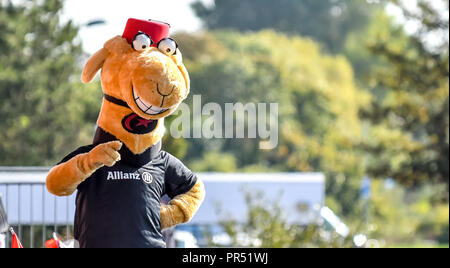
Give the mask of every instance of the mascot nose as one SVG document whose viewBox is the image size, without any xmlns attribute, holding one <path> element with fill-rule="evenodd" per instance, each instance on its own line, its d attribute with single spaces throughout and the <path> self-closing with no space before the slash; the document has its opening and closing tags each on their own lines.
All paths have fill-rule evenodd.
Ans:
<svg viewBox="0 0 450 268">
<path fill-rule="evenodd" d="M 159 94 L 164 97 L 169 96 L 173 93 L 176 88 L 176 85 L 173 85 L 169 84 L 168 86 L 164 87 L 158 83 L 157 83 L 156 87 Z"/>
</svg>

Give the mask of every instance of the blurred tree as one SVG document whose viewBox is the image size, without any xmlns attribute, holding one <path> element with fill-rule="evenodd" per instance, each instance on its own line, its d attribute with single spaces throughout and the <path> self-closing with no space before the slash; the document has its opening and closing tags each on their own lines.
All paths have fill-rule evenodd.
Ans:
<svg viewBox="0 0 450 268">
<path fill-rule="evenodd" d="M 234 29 L 242 31 L 257 31 L 263 29 L 272 29 L 291 34 L 299 34 L 306 37 L 310 37 L 321 43 L 330 51 L 335 53 L 342 51 L 345 42 L 349 33 L 356 32 L 361 32 L 369 22 L 373 10 L 380 6 L 379 2 L 385 1 L 350 0 L 280 0 L 276 1 L 270 0 L 215 0 L 211 6 L 206 5 L 201 1 L 197 1 L 192 4 L 193 9 L 199 18 L 202 19 L 206 27 L 213 30 L 218 29 Z"/>
<path fill-rule="evenodd" d="M 225 166 L 235 169 L 257 171 L 320 171 L 328 174 L 327 193 L 338 200 L 333 208 L 338 213 L 355 213 L 358 199 L 360 178 L 364 175 L 364 165 L 361 161 L 362 156 L 355 146 L 361 140 L 361 127 L 358 115 L 360 108 L 368 103 L 368 95 L 358 90 L 354 84 L 352 68 L 343 57 L 334 57 L 322 54 L 318 45 L 311 40 L 279 34 L 272 31 L 263 31 L 256 33 L 219 32 L 192 35 L 179 33 L 176 38 L 182 48 L 185 63 L 190 72 L 192 93 L 186 103 L 192 103 L 192 96 L 200 93 L 203 104 L 210 102 L 219 103 L 223 107 L 225 103 L 279 103 L 279 141 L 277 149 L 267 151 L 259 149 L 259 139 L 189 139 L 189 148 L 185 160 L 195 164 L 197 171 L 210 170 L 219 162 L 222 171 Z M 230 159 L 230 155 L 234 157 L 234 161 Z"/>
<path fill-rule="evenodd" d="M 378 240 L 383 244 L 388 247 L 399 245 L 422 245 L 426 242 L 448 244 L 449 212 L 449 204 L 434 204 L 435 195 L 439 195 L 442 190 L 439 186 L 426 186 L 418 188 L 413 191 L 407 189 L 401 185 L 394 183 L 390 180 L 378 180 L 373 182 L 371 203 L 370 208 L 370 225 L 368 228 L 370 237 Z"/>
<path fill-rule="evenodd" d="M 373 176 L 384 178 L 391 177 L 408 186 L 414 186 L 429 182 L 434 183 L 443 183 L 447 185 L 447 190 L 443 197 L 448 201 L 449 159 L 449 66 L 448 33 L 449 29 L 448 14 L 449 0 L 444 0 L 431 2 L 419 0 L 416 8 L 406 8 L 401 1 L 393 1 L 402 9 L 407 21 L 415 23 L 418 28 L 415 33 L 406 35 L 402 25 L 392 25 L 380 30 L 371 43 L 370 49 L 374 55 L 378 56 L 384 60 L 384 64 L 376 69 L 376 73 L 372 75 L 368 84 L 373 95 L 372 102 L 362 114 L 364 118 L 370 119 L 372 125 L 363 143 L 364 147 L 370 154 L 369 161 L 369 171 Z"/>
<path fill-rule="evenodd" d="M 205 152 L 203 157 L 201 159 L 192 162 L 191 166 L 193 170 L 200 170 L 206 172 L 237 172 L 236 163 L 236 159 L 233 154 L 225 153 L 209 152 Z"/>
<path fill-rule="evenodd" d="M 346 238 L 341 237 L 333 231 L 325 231 L 325 224 L 313 223 L 307 226 L 304 226 L 288 222 L 288 216 L 280 205 L 278 200 L 271 200 L 266 197 L 260 192 L 252 192 L 244 191 L 247 208 L 247 214 L 245 219 L 236 219 L 230 218 L 226 211 L 217 211 L 223 218 L 220 224 L 231 238 L 231 247 L 251 247 L 274 248 L 312 248 L 323 247 L 333 248 L 351 247 L 353 246 L 351 234 Z M 211 246 L 215 246 L 211 242 Z"/>
<path fill-rule="evenodd" d="M 362 32 L 353 32 L 349 34 L 342 52 L 345 56 L 352 64 L 355 75 L 357 81 L 358 87 L 364 90 L 370 90 L 369 84 L 374 82 L 373 74 L 377 68 L 383 68 L 387 64 L 386 60 L 371 52 L 370 47 L 377 38 L 381 32 L 391 31 L 397 37 L 394 42 L 405 42 L 407 37 L 401 26 L 394 26 L 394 18 L 385 11 L 381 9 L 373 12 L 370 22 Z"/>
<path fill-rule="evenodd" d="M 41 165 L 52 164 L 81 144 L 87 143 L 91 140 L 94 129 L 94 123 L 98 113 L 101 94 L 97 84 L 82 87 L 79 77 L 80 71 L 76 65 L 82 54 L 80 43 L 74 40 L 79 30 L 69 21 L 63 24 L 59 19 L 63 1 L 59 0 L 46 0 L 44 1 L 25 1 L 18 3 L 7 1 L 0 1 L 0 161 L 0 165 Z"/>
</svg>

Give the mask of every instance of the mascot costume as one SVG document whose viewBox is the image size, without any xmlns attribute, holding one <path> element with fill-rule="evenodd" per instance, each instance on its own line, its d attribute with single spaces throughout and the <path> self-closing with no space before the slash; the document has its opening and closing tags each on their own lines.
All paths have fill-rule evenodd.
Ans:
<svg viewBox="0 0 450 268">
<path fill-rule="evenodd" d="M 98 121 L 98 125 L 92 145 L 81 147 L 67 156 L 49 172 L 46 183 L 48 191 L 59 196 L 71 195 L 77 188 L 74 235 L 82 247 L 165 247 L 162 230 L 190 220 L 198 209 L 204 198 L 205 193 L 203 183 L 175 157 L 161 150 L 161 140 L 164 134 L 164 117 L 170 115 L 187 96 L 190 88 L 190 80 L 186 69 L 182 62 L 182 56 L 176 42 L 169 37 L 169 25 L 158 21 L 129 19 L 122 36 L 116 36 L 105 43 L 103 47 L 89 59 L 82 73 L 82 82 L 89 83 L 101 68 L 101 80 L 104 97 Z M 172 200 L 166 205 L 160 205 L 161 198 L 165 194 Z"/>
</svg>

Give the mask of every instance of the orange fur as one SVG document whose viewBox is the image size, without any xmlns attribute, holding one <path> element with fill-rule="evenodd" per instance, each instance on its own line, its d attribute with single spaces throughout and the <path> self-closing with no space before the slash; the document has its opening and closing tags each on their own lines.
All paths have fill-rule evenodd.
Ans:
<svg viewBox="0 0 450 268">
<path fill-rule="evenodd" d="M 120 160 L 120 155 L 118 152 L 123 144 L 118 141 L 111 142 L 98 145 L 88 153 L 80 154 L 67 161 L 52 168 L 47 177 L 46 181 L 46 185 L 49 192 L 58 196 L 65 196 L 70 195 L 74 192 L 78 185 L 95 172 L 99 168 L 103 167 L 104 165 L 109 166 L 113 166 L 116 162 Z"/>
<path fill-rule="evenodd" d="M 102 66 L 101 80 L 104 93 L 125 101 L 137 115 L 143 118 L 156 120 L 167 116 L 174 112 L 177 107 L 188 95 L 190 86 L 188 73 L 182 63 L 177 62 L 176 58 L 165 55 L 156 48 L 151 47 L 142 52 L 134 51 L 124 38 L 117 36 L 106 42 L 104 47 L 109 53 Z M 141 98 L 151 105 L 158 106 L 164 108 L 170 108 L 168 111 L 158 115 L 149 115 L 140 110 L 136 104 L 133 96 L 132 87 Z M 162 103 L 163 96 L 158 91 L 164 95 L 171 93 Z"/>
<path fill-rule="evenodd" d="M 132 113 L 132 110 L 125 107 L 119 106 L 104 100 L 98 121 L 98 125 L 104 130 L 109 133 L 112 134 L 126 145 L 128 149 L 135 154 L 139 154 L 143 153 L 146 149 L 160 141 L 164 135 L 165 130 L 164 123 L 164 119 L 159 120 L 156 128 L 153 132 L 146 134 L 142 135 L 134 134 L 130 133 L 123 128 L 121 122 L 124 117 Z"/>
<path fill-rule="evenodd" d="M 188 95 L 190 84 L 189 76 L 183 64 L 174 56 L 168 56 L 162 53 L 156 48 L 152 47 L 142 52 L 134 51 L 124 38 L 116 36 L 105 43 L 104 47 L 89 60 L 84 70 L 82 77 L 82 81 L 89 82 L 91 78 L 101 67 L 102 71 L 101 76 L 102 88 L 104 93 L 126 102 L 132 110 L 104 101 L 98 122 L 99 126 L 125 143 L 128 148 L 135 154 L 139 154 L 159 141 L 164 133 L 163 118 L 171 114 Z M 146 119 L 160 120 L 154 132 L 144 135 L 136 135 L 128 132 L 120 125 L 122 118 L 132 112 Z M 134 99 L 133 90 L 144 100 L 149 104 L 170 110 L 158 115 L 148 115 L 139 108 Z M 160 94 L 168 95 L 164 97 Z"/>
<path fill-rule="evenodd" d="M 84 69 L 82 75 L 82 82 L 85 83 L 89 83 L 94 77 L 97 72 L 103 65 L 105 60 L 108 56 L 108 52 L 106 49 L 102 49 L 97 52 L 90 58 L 88 63 Z"/>
<path fill-rule="evenodd" d="M 200 206 L 204 199 L 205 195 L 204 184 L 199 178 L 196 183 L 191 190 L 184 194 L 179 195 L 175 197 L 170 201 L 168 205 L 161 206 L 161 223 L 162 229 L 169 228 L 178 224 L 183 223 L 190 221 Z"/>
<path fill-rule="evenodd" d="M 141 52 L 135 51 L 124 38 L 117 36 L 105 42 L 105 46 L 92 56 L 88 61 L 83 71 L 81 79 L 85 83 L 91 82 L 97 72 L 101 69 L 101 80 L 103 93 L 126 102 L 130 109 L 104 100 L 102 106 L 98 121 L 100 127 L 120 140 L 135 154 L 140 154 L 160 140 L 164 134 L 164 118 L 174 112 L 178 106 L 189 94 L 190 86 L 190 81 L 188 73 L 181 60 L 182 58 L 181 52 L 177 50 L 177 55 L 168 56 L 161 52 L 156 47 L 151 47 Z M 98 169 L 105 165 L 112 166 L 120 159 L 119 151 L 121 143 L 116 141 L 96 146 L 91 152 L 79 155 L 53 168 L 47 178 L 47 187 L 50 192 L 56 195 L 71 195 L 78 185 Z M 161 224 L 164 229 L 190 220 L 198 209 L 204 198 L 204 187 L 202 182 L 199 180 L 188 193 L 175 197 L 167 206 L 161 206 Z M 131 133 L 124 129 L 121 122 L 123 118 L 132 112 L 145 119 L 159 120 L 157 126 L 151 133 L 140 135 Z M 156 115 L 148 114 L 137 106 L 134 94 L 138 94 L 141 99 L 150 105 L 169 110 Z"/>
</svg>

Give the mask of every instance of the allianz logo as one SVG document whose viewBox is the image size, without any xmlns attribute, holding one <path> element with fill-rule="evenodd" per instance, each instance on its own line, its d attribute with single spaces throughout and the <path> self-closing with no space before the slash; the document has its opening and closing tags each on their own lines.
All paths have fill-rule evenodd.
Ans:
<svg viewBox="0 0 450 268">
<path fill-rule="evenodd" d="M 138 173 L 129 173 L 121 171 L 108 171 L 107 180 L 141 180 L 142 176 L 142 180 L 146 183 L 151 183 L 153 180 L 152 175 L 148 172 L 143 172 L 142 175 Z"/>
</svg>

